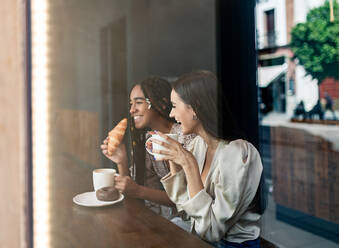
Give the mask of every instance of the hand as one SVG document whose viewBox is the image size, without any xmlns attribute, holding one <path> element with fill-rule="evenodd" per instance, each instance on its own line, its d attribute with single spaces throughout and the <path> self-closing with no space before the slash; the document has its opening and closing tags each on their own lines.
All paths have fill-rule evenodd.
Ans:
<svg viewBox="0 0 339 248">
<path fill-rule="evenodd" d="M 118 146 L 111 156 L 108 155 L 108 136 L 103 142 L 103 143 L 100 148 L 101 148 L 102 152 L 106 157 L 112 161 L 117 164 L 126 164 L 127 158 L 126 146 L 122 143 Z"/>
<path fill-rule="evenodd" d="M 164 157 L 158 160 L 168 160 L 173 162 L 177 165 L 181 166 L 183 168 L 191 166 L 197 166 L 197 164 L 196 160 L 191 152 L 187 151 L 180 143 L 164 134 L 158 131 L 157 131 L 156 135 L 157 134 L 166 140 L 166 142 L 151 138 L 149 142 L 153 142 L 158 144 L 166 148 L 166 150 L 159 150 L 153 149 L 152 152 L 164 155 Z M 146 146 L 148 147 L 151 145 L 147 143 Z"/>
<path fill-rule="evenodd" d="M 174 175 L 183 169 L 182 168 L 180 165 L 178 165 L 172 161 L 169 161 L 169 167 L 171 175 Z"/>
<path fill-rule="evenodd" d="M 119 192 L 124 194 L 127 196 L 131 197 L 138 198 L 139 194 L 139 190 L 140 186 L 131 178 L 128 176 L 123 176 L 117 175 L 115 178 L 115 188 L 118 189 Z"/>
<path fill-rule="evenodd" d="M 201 191 L 204 187 L 199 170 L 198 164 L 195 158 L 192 153 L 183 148 L 181 144 L 175 140 L 167 136 L 160 132 L 157 132 L 158 135 L 165 139 L 165 141 L 161 141 L 156 139 L 151 139 L 151 142 L 157 143 L 165 148 L 164 150 L 159 150 L 153 149 L 152 152 L 164 155 L 164 157 L 160 160 L 169 160 L 170 164 L 170 171 L 172 175 L 176 174 L 179 170 L 179 165 L 183 169 L 187 182 L 188 191 L 191 198 L 193 198 L 197 193 Z"/>
</svg>

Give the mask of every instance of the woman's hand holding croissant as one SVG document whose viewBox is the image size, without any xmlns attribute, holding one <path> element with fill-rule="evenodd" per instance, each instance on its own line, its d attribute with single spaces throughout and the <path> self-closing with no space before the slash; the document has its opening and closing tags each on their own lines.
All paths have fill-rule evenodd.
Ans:
<svg viewBox="0 0 339 248">
<path fill-rule="evenodd" d="M 108 155 L 108 136 L 103 142 L 103 143 L 101 146 L 102 153 L 109 159 L 115 163 L 118 164 L 127 164 L 127 155 L 126 148 L 125 144 L 122 143 L 118 145 L 118 146 L 111 156 Z"/>
</svg>

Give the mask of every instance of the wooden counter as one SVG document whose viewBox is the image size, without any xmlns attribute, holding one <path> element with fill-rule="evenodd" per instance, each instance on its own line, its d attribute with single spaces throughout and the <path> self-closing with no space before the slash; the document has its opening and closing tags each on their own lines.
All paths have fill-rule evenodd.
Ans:
<svg viewBox="0 0 339 248">
<path fill-rule="evenodd" d="M 49 209 L 48 213 L 49 217 L 48 226 L 49 247 L 65 248 L 72 247 L 90 248 L 111 247 L 133 248 L 140 247 L 159 247 L 163 248 L 170 247 L 211 247 L 207 244 L 196 236 L 183 230 L 166 219 L 156 214 L 145 206 L 142 201 L 125 197 L 123 201 L 114 205 L 94 208 L 80 206 L 72 202 L 73 197 L 77 194 L 93 190 L 92 181 L 92 168 L 69 154 L 63 154 L 56 157 L 50 169 L 49 198 Z"/>
</svg>

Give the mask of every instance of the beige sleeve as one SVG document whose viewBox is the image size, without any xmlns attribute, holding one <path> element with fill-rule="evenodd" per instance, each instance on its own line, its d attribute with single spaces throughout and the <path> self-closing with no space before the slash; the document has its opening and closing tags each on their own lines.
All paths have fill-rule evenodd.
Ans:
<svg viewBox="0 0 339 248">
<path fill-rule="evenodd" d="M 231 145 L 226 151 L 220 151 L 217 160 L 219 173 L 215 173 L 211 183 L 214 183 L 214 197 L 203 189 L 190 200 L 187 193 L 184 173 L 170 177 L 166 180 L 171 187 L 166 187 L 164 183 L 165 188 L 173 201 L 190 216 L 194 223 L 194 230 L 200 237 L 211 242 L 220 240 L 228 230 L 239 218 L 247 209 L 255 195 L 261 175 L 262 167 L 259 155 L 255 148 L 249 142 L 241 141 Z"/>
<path fill-rule="evenodd" d="M 178 212 L 182 211 L 182 204 L 183 204 L 188 201 L 189 197 L 189 195 L 187 189 L 187 184 L 185 174 L 183 170 L 180 171 L 174 175 L 169 174 L 165 176 L 161 179 L 161 182 L 171 201 L 175 203 L 177 208 Z"/>
</svg>

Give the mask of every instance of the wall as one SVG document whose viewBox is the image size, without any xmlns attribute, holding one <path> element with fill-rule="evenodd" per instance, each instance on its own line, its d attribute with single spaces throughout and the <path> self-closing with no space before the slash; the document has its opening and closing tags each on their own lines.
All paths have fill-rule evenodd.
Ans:
<svg viewBox="0 0 339 248">
<path fill-rule="evenodd" d="M 320 97 L 324 97 L 324 93 L 327 92 L 332 99 L 333 101 L 333 107 L 335 111 L 339 110 L 339 80 L 335 80 L 334 78 L 325 78 L 320 85 Z"/>
<path fill-rule="evenodd" d="M 26 150 L 27 146 L 26 141 L 26 101 L 25 66 L 25 1 L 2 0 L 0 11 L 0 31 L 1 35 L 0 44 L 0 82 L 0 111 L 1 115 L 0 122 L 0 191 L 1 198 L 0 211 L 0 247 L 4 248 L 21 247 L 27 247 L 26 223 L 26 177 L 25 179 L 27 161 Z"/>
<path fill-rule="evenodd" d="M 281 126 L 271 127 L 272 174 L 274 189 L 274 198 L 277 203 L 284 206 L 334 223 L 339 224 L 339 216 L 338 207 L 339 199 L 336 197 L 339 193 L 339 187 L 336 181 L 339 175 L 339 171 L 336 164 L 339 160 L 339 151 L 336 145 L 338 142 L 334 130 L 326 129 L 332 138 L 326 138 L 322 135 L 315 135 L 313 130 L 318 129 L 310 127 L 306 129 Z"/>
<path fill-rule="evenodd" d="M 323 4 L 324 4 L 325 0 L 295 0 L 294 3 L 294 22 L 295 24 L 300 23 L 302 23 L 306 21 L 306 17 L 308 12 L 310 9 L 315 8 Z"/>
<path fill-rule="evenodd" d="M 320 96 L 323 97 L 324 97 L 324 93 L 326 92 L 334 99 L 339 99 L 339 80 L 335 80 L 334 78 L 325 78 L 320 85 Z"/>
<path fill-rule="evenodd" d="M 306 76 L 306 72 L 302 66 L 298 65 L 296 67 L 296 98 L 297 102 L 295 103 L 299 103 L 302 99 L 304 102 L 306 111 L 310 111 L 314 106 L 317 102 L 318 98 L 318 91 L 317 80 L 312 79 L 310 75 Z"/>
<path fill-rule="evenodd" d="M 291 33 L 290 35 L 293 26 L 294 26 L 294 7 L 294 0 L 286 0 L 286 25 L 287 39 L 287 43 L 290 43 L 291 39 Z"/>
<path fill-rule="evenodd" d="M 146 0 L 131 1 L 128 10 L 128 37 L 128 82 L 132 84 L 150 75 L 158 75 L 168 77 L 176 77 L 184 73 L 199 69 L 207 69 L 216 72 L 216 58 L 215 1 L 202 0 L 170 1 Z"/>
<path fill-rule="evenodd" d="M 264 48 L 265 41 L 266 29 L 265 11 L 269 10 L 274 9 L 275 15 L 275 22 L 276 42 L 277 46 L 282 46 L 287 44 L 287 40 L 286 19 L 286 11 L 285 0 L 268 0 L 268 1 L 257 4 L 256 9 L 256 21 L 258 34 L 259 48 L 260 49 Z"/>
</svg>

